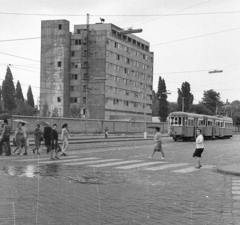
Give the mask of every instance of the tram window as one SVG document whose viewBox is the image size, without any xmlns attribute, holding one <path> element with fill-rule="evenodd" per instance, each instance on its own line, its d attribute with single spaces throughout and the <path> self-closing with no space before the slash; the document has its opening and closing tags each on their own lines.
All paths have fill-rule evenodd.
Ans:
<svg viewBox="0 0 240 225">
<path fill-rule="evenodd" d="M 183 126 L 187 125 L 186 123 L 185 125 L 186 118 L 184 117 L 182 118 L 183 122 Z"/>
<path fill-rule="evenodd" d="M 224 128 L 225 126 L 224 122 L 221 122 L 221 127 Z"/>
<path fill-rule="evenodd" d="M 179 123 L 177 124 L 182 125 L 182 119 L 183 118 L 179 117 Z"/>
<path fill-rule="evenodd" d="M 188 126 L 193 126 L 193 119 L 188 119 Z"/>
<path fill-rule="evenodd" d="M 213 122 L 212 121 L 208 121 L 207 124 L 209 126 L 213 126 Z"/>
<path fill-rule="evenodd" d="M 200 119 L 198 121 L 198 126 L 205 126 L 204 120 Z"/>
</svg>

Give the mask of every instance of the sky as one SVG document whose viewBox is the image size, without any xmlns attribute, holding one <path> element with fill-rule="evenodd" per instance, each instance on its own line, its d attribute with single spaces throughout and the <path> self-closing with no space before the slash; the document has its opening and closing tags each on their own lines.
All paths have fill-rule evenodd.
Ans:
<svg viewBox="0 0 240 225">
<path fill-rule="evenodd" d="M 40 51 L 41 21 L 63 19 L 70 21 L 70 31 L 73 31 L 74 25 L 81 24 L 86 24 L 86 13 L 90 14 L 90 24 L 99 23 L 100 17 L 105 19 L 105 23 L 112 23 L 124 29 L 131 28 L 140 28 L 144 31 L 136 35 L 150 43 L 150 51 L 154 52 L 154 69 L 153 90 L 157 90 L 159 75 L 165 80 L 168 93 L 168 101 L 177 102 L 177 89 L 181 87 L 182 83 L 187 81 L 191 87 L 191 92 L 194 96 L 194 103 L 201 101 L 203 96 L 203 92 L 212 89 L 220 93 L 222 102 L 240 100 L 239 74 L 240 68 L 240 0 L 140 0 L 100 0 L 0 0 L 0 85 L 5 77 L 7 65 L 11 68 L 15 83 L 19 80 L 23 90 L 24 97 L 26 98 L 28 86 L 31 85 L 36 105 L 40 94 Z M 213 70 L 223 70 L 223 73 L 208 73 Z"/>
</svg>

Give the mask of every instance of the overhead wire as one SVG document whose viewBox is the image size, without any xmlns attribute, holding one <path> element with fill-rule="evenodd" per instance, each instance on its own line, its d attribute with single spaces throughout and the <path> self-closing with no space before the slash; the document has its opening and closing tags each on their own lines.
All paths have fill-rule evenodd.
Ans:
<svg viewBox="0 0 240 225">
<path fill-rule="evenodd" d="M 181 12 L 187 10 L 191 8 L 197 7 L 198 6 L 209 2 L 210 1 L 212 0 L 209 0 L 195 5 L 190 6 L 186 8 L 178 10 L 174 12 L 167 14 L 166 15 L 159 18 L 155 18 L 144 22 L 136 25 L 134 26 L 139 26 L 143 24 L 151 22 L 151 21 L 160 19 L 164 18 L 169 15 L 176 15 L 176 13 Z"/>
</svg>

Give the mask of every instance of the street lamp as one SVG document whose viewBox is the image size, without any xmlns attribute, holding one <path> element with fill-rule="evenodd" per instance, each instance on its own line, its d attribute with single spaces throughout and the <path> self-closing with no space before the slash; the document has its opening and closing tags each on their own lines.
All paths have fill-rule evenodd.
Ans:
<svg viewBox="0 0 240 225">
<path fill-rule="evenodd" d="M 209 74 L 214 73 L 222 73 L 224 71 L 222 70 L 213 70 L 208 72 Z"/>
</svg>

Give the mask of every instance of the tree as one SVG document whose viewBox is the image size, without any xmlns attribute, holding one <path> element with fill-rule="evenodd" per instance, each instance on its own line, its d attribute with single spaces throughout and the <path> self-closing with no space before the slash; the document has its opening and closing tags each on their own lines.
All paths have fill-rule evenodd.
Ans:
<svg viewBox="0 0 240 225">
<path fill-rule="evenodd" d="M 153 89 L 152 93 L 152 97 L 153 95 L 152 100 L 152 116 L 158 116 L 159 114 L 159 105 L 158 96 L 157 94 Z"/>
<path fill-rule="evenodd" d="M 7 67 L 7 69 L 5 79 L 2 84 L 2 94 L 4 106 L 6 110 L 10 110 L 10 111 L 16 108 L 15 97 L 15 87 L 13 81 L 13 77 L 11 71 L 9 67 Z"/>
<path fill-rule="evenodd" d="M 200 114 L 208 115 L 212 115 L 211 109 L 210 111 L 203 103 L 198 103 L 200 104 L 193 104 L 190 109 L 190 112 Z"/>
<path fill-rule="evenodd" d="M 16 95 L 15 93 L 16 100 L 22 100 L 24 103 L 24 99 L 22 91 L 21 85 L 19 81 L 17 81 L 16 90 Z"/>
<path fill-rule="evenodd" d="M 212 116 L 213 115 L 217 114 L 218 108 L 219 108 L 223 105 L 223 101 L 222 103 L 220 96 L 220 93 L 217 92 L 212 89 L 211 89 L 207 91 L 204 91 L 202 101 L 203 99 L 202 103 L 206 105 L 206 107 L 212 112 Z"/>
<path fill-rule="evenodd" d="M 57 107 L 54 107 L 52 111 L 52 113 L 51 117 L 59 117 L 58 111 Z"/>
<path fill-rule="evenodd" d="M 32 91 L 30 84 L 28 89 L 27 96 L 27 104 L 28 104 L 33 107 L 34 107 L 34 101 Z"/>
<path fill-rule="evenodd" d="M 178 111 L 178 104 L 175 102 L 169 102 L 168 105 L 168 111 L 169 113 Z"/>
<path fill-rule="evenodd" d="M 17 106 L 12 112 L 13 114 L 18 115 L 32 116 L 35 115 L 35 110 L 36 112 L 35 108 L 31 107 L 30 105 L 25 102 L 21 100 L 18 100 L 17 98 L 16 102 Z"/>
<path fill-rule="evenodd" d="M 43 105 L 42 110 L 42 116 L 45 117 L 49 117 L 51 113 L 49 111 L 49 107 L 47 102 L 46 101 Z"/>
<path fill-rule="evenodd" d="M 178 100 L 177 98 L 178 106 L 180 111 L 189 112 L 190 108 L 193 103 L 194 97 L 192 93 L 191 92 L 190 84 L 187 82 L 183 82 L 180 90 L 178 87 Z"/>
<path fill-rule="evenodd" d="M 240 112 L 236 112 L 233 116 L 233 123 L 238 126 L 240 125 Z"/>
<path fill-rule="evenodd" d="M 81 108 L 80 107 L 76 105 L 72 105 L 69 110 L 69 117 L 74 118 L 81 118 L 82 117 L 81 112 Z"/>
<path fill-rule="evenodd" d="M 168 116 L 168 104 L 167 100 L 166 87 L 165 80 L 160 77 L 159 76 L 158 89 L 157 95 L 159 102 L 158 100 L 159 104 L 159 111 L 158 115 L 160 118 L 161 122 L 166 122 L 166 120 Z"/>
</svg>

